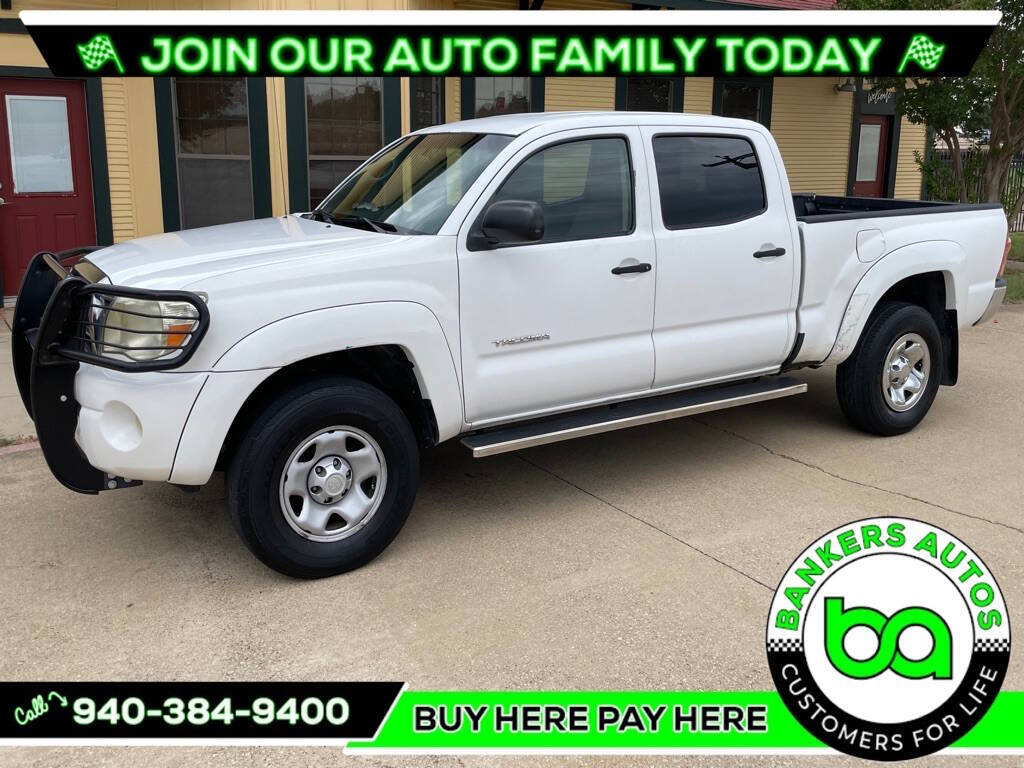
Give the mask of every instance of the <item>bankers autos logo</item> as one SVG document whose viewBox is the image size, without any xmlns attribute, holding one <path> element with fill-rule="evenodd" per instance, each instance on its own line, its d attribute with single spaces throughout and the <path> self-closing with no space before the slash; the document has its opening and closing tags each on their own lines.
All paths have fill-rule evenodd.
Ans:
<svg viewBox="0 0 1024 768">
<path fill-rule="evenodd" d="M 1010 625 L 1005 603 L 994 577 L 977 554 L 955 536 L 929 523 L 905 518 L 885 517 L 858 521 L 833 530 L 806 548 L 788 569 L 774 596 L 768 621 L 767 650 L 772 676 L 785 704 L 800 723 L 824 743 L 850 755 L 879 760 L 900 760 L 922 756 L 950 746 L 972 728 L 986 713 L 1004 680 L 1010 653 Z"/>
</svg>

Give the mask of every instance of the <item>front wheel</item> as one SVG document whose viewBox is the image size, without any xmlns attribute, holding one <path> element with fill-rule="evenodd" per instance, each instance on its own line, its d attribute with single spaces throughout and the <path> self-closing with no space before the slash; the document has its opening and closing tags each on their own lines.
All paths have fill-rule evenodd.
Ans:
<svg viewBox="0 0 1024 768">
<path fill-rule="evenodd" d="M 913 429 L 924 417 L 932 405 L 942 378 L 943 353 L 940 332 L 931 314 L 920 306 L 901 302 L 885 302 L 875 310 L 851 356 L 838 366 L 836 384 L 839 403 L 843 412 L 854 425 L 868 432 L 885 436 L 901 434 Z"/>
<path fill-rule="evenodd" d="M 383 551 L 402 528 L 415 496 L 419 477 L 417 444 L 407 417 L 389 397 L 365 383 L 350 379 L 330 379 L 307 383 L 288 391 L 270 404 L 239 441 L 226 478 L 233 525 L 247 546 L 263 563 L 285 574 L 302 578 L 318 578 L 348 571 L 367 563 Z"/>
</svg>

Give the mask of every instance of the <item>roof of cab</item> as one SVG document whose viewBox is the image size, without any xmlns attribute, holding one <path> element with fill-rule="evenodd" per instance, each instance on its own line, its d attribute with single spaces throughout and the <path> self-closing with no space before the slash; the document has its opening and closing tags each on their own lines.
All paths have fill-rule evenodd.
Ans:
<svg viewBox="0 0 1024 768">
<path fill-rule="evenodd" d="M 421 129 L 414 133 L 447 133 L 456 132 L 501 134 L 517 136 L 536 128 L 546 128 L 550 131 L 589 126 L 642 125 L 682 125 L 702 127 L 757 129 L 764 132 L 763 126 L 756 122 L 716 116 L 686 113 L 614 111 L 579 111 L 575 112 L 533 112 L 498 115 L 448 123 Z"/>
</svg>

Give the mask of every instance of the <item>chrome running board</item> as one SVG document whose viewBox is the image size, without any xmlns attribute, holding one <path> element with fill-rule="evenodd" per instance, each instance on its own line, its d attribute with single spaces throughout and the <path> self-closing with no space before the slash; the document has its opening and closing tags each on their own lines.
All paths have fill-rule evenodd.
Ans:
<svg viewBox="0 0 1024 768">
<path fill-rule="evenodd" d="M 787 377 L 772 377 L 749 382 L 678 392 L 585 409 L 529 422 L 503 426 L 469 435 L 460 441 L 478 458 L 585 436 L 800 394 L 807 391 L 806 383 Z"/>
</svg>

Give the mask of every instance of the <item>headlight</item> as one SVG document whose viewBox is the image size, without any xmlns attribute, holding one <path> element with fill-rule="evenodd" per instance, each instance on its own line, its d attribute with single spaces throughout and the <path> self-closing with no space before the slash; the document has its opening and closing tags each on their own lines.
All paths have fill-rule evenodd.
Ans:
<svg viewBox="0 0 1024 768">
<path fill-rule="evenodd" d="M 98 324 L 100 354 L 107 356 L 123 356 L 138 362 L 151 361 L 177 353 L 187 344 L 198 327 L 200 320 L 199 312 L 193 304 L 182 301 L 139 299 L 120 296 L 113 299 L 102 313 Z"/>
</svg>

